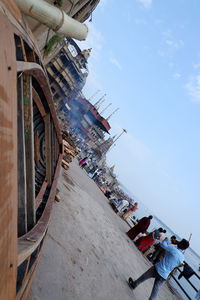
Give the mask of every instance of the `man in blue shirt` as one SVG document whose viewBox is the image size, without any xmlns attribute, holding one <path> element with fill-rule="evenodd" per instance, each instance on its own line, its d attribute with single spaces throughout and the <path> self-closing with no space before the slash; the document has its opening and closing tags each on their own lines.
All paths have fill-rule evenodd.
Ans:
<svg viewBox="0 0 200 300">
<path fill-rule="evenodd" d="M 136 280 L 135 281 L 130 277 L 128 281 L 130 288 L 134 289 L 140 284 L 146 280 L 150 278 L 155 278 L 155 279 L 152 291 L 149 300 L 155 300 L 157 296 L 159 289 L 168 277 L 169 275 L 173 270 L 175 268 L 182 264 L 184 260 L 184 256 L 183 251 L 189 247 L 189 243 L 187 240 L 183 239 L 179 242 L 177 243 L 177 247 L 173 245 L 170 244 L 168 240 L 165 239 L 165 240 L 159 245 L 166 250 L 166 254 L 164 258 L 148 270 Z"/>
</svg>

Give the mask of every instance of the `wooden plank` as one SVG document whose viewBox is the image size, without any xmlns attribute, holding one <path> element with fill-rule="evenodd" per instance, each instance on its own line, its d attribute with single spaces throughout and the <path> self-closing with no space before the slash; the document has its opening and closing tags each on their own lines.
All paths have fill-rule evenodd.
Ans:
<svg viewBox="0 0 200 300">
<path fill-rule="evenodd" d="M 31 299 L 30 293 L 30 289 L 31 287 L 32 281 L 35 275 L 35 271 L 37 270 L 37 266 L 40 261 L 42 252 L 42 250 L 39 251 L 41 252 L 38 252 L 36 261 L 35 262 L 32 266 L 30 270 L 28 272 L 26 276 L 25 278 L 24 276 L 23 284 L 21 288 L 17 294 L 16 300 L 24 300 Z M 44 237 L 45 239 L 45 236 Z"/>
<path fill-rule="evenodd" d="M 56 131 L 55 131 L 53 123 L 51 125 L 51 139 L 52 137 L 51 141 L 51 145 L 52 161 L 52 172 L 54 173 L 55 168 L 56 164 L 55 157 L 55 139 Z"/>
<path fill-rule="evenodd" d="M 30 74 L 23 73 L 23 88 L 24 110 L 24 129 L 25 139 L 26 173 L 27 195 L 27 227 L 29 231 L 35 224 L 35 177 L 34 154 L 34 146 L 33 113 L 32 90 L 32 82 Z"/>
<path fill-rule="evenodd" d="M 46 177 L 48 184 L 51 184 L 52 180 L 52 166 L 51 149 L 51 118 L 50 114 L 48 114 L 44 117 L 45 125 L 45 147 L 46 165 Z"/>
<path fill-rule="evenodd" d="M 27 59 L 24 45 L 23 40 L 20 35 L 21 46 L 23 55 L 23 57 L 25 62 L 27 62 Z"/>
<path fill-rule="evenodd" d="M 45 180 L 42 185 L 40 190 L 36 198 L 36 202 L 35 206 L 36 210 L 38 208 L 40 204 L 43 199 L 44 194 L 46 190 L 48 184 L 49 183 Z"/>
<path fill-rule="evenodd" d="M 24 111 L 23 90 L 23 78 L 24 77 L 20 76 L 17 81 L 18 103 L 18 161 L 20 162 L 18 165 L 18 219 L 18 236 L 24 235 L 27 231 L 27 208 L 26 187 L 26 172 L 25 151 L 25 146 L 24 125 Z"/>
<path fill-rule="evenodd" d="M 19 72 L 30 71 L 34 69 L 34 70 L 38 70 L 42 72 L 43 73 L 44 71 L 41 66 L 36 63 L 32 62 L 17 61 L 17 71 Z"/>
<path fill-rule="evenodd" d="M 38 94 L 35 90 L 34 87 L 32 91 L 33 97 L 33 99 L 37 107 L 40 112 L 40 113 L 43 118 L 46 114 L 46 112 L 41 100 Z"/>
<path fill-rule="evenodd" d="M 1 147 L 0 156 L 0 163 L 1 167 L 0 172 L 0 249 L 0 268 L 1 272 L 0 285 L 0 299 L 7 300 L 15 300 L 16 290 L 17 242 L 17 92 L 15 52 L 15 47 L 12 29 L 7 17 L 5 17 L 0 11 L 0 51 L 1 65 L 0 88 L 0 143 Z"/>
</svg>

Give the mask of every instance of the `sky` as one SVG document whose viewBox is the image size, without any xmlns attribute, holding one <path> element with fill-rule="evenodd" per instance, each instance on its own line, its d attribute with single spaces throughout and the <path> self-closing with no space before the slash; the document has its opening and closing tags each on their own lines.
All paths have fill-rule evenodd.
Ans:
<svg viewBox="0 0 200 300">
<path fill-rule="evenodd" d="M 199 37 L 200 19 L 200 0 L 102 0 L 92 15 L 92 22 L 88 22 L 89 30 L 88 40 L 79 44 L 82 49 L 92 48 L 91 56 L 88 61 L 89 74 L 84 91 L 86 97 L 91 97 L 95 92 L 99 91 L 92 100 L 93 104 L 106 92 L 106 100 L 102 105 L 101 110 L 109 103 L 113 103 L 102 116 L 107 117 L 114 109 L 119 108 L 118 112 L 110 119 L 111 135 L 120 134 L 123 127 L 127 130 L 108 153 L 107 160 L 109 165 L 115 165 L 115 171 L 119 179 L 133 194 L 138 201 L 143 203 L 179 235 L 186 238 L 192 233 L 191 247 L 200 254 L 199 224 L 200 204 L 200 84 L 200 41 Z"/>
</svg>

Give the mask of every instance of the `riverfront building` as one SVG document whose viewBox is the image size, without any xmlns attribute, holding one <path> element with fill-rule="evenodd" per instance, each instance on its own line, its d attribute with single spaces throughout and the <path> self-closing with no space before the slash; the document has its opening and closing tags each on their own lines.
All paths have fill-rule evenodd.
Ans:
<svg viewBox="0 0 200 300">
<path fill-rule="evenodd" d="M 82 23 L 88 19 L 92 20 L 92 13 L 97 6 L 99 4 L 100 0 L 72 0 L 74 1 L 68 0 L 48 0 L 44 1 L 47 2 L 63 10 L 69 16 Z M 41 53 L 46 54 L 44 55 L 43 56 L 45 64 L 46 62 L 46 58 L 47 58 L 49 54 L 53 54 L 55 49 L 51 49 L 50 53 L 47 52 L 45 53 L 46 48 L 50 46 L 50 44 L 54 44 L 55 47 L 55 44 L 60 40 L 54 31 L 51 30 L 46 26 L 42 24 L 36 20 L 30 17 L 26 17 L 27 20 L 29 24 L 29 26 L 33 33 L 37 41 Z"/>
<path fill-rule="evenodd" d="M 47 66 L 47 70 L 50 82 L 52 93 L 54 97 L 54 103 L 57 110 L 64 110 L 69 109 L 69 103 L 73 100 L 80 94 L 82 89 L 85 84 L 88 73 L 87 61 L 91 53 L 91 49 L 81 51 L 81 50 L 78 46 L 73 39 L 68 38 L 63 41 L 57 48 L 54 57 L 48 62 Z"/>
</svg>

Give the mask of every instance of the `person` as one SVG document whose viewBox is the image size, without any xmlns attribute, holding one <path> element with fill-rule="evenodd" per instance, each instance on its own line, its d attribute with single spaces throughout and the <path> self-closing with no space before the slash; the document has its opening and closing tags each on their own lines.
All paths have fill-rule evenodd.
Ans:
<svg viewBox="0 0 200 300">
<path fill-rule="evenodd" d="M 103 169 L 97 169 L 94 173 L 92 177 L 93 181 L 94 180 L 101 174 L 102 170 Z"/>
<path fill-rule="evenodd" d="M 140 237 L 140 238 L 136 240 L 135 244 L 140 251 L 144 253 L 144 252 L 148 250 L 150 246 L 154 244 L 155 241 L 160 239 L 161 235 L 161 233 L 164 231 L 162 230 L 164 229 L 161 228 L 157 229 L 152 232 L 151 232 L 146 236 Z"/>
<path fill-rule="evenodd" d="M 96 165 L 94 166 L 89 170 L 88 174 L 91 179 L 92 177 L 97 169 L 98 169 L 98 166 Z"/>
<path fill-rule="evenodd" d="M 134 212 L 138 209 L 138 204 L 136 201 L 133 205 L 133 206 L 130 207 L 127 212 L 124 213 L 122 217 L 123 217 L 124 220 L 127 220 L 132 214 Z"/>
<path fill-rule="evenodd" d="M 175 235 L 172 235 L 170 239 L 172 245 L 177 245 L 178 242 Z"/>
<path fill-rule="evenodd" d="M 168 239 L 165 239 L 162 243 L 161 241 L 161 246 L 167 253 L 164 258 L 160 261 L 154 266 L 149 269 L 136 280 L 135 281 L 130 277 L 128 281 L 130 289 L 134 289 L 140 284 L 146 280 L 150 278 L 155 278 L 153 287 L 149 300 L 155 300 L 159 291 L 159 290 L 162 285 L 166 280 L 171 272 L 178 266 L 183 263 L 184 259 L 183 249 L 184 250 L 185 250 L 189 247 L 189 243 L 186 239 L 182 239 L 181 241 L 177 243 L 177 247 L 175 247 L 169 243 Z"/>
<path fill-rule="evenodd" d="M 79 165 L 82 169 L 83 168 L 87 165 L 87 161 L 88 157 L 87 156 L 85 157 L 79 161 Z"/>
<path fill-rule="evenodd" d="M 104 195 L 105 195 L 109 200 L 112 194 L 112 192 L 108 190 L 107 189 Z"/>
<path fill-rule="evenodd" d="M 118 206 L 116 208 L 118 212 L 119 213 L 123 212 L 129 205 L 129 202 L 126 200 L 120 200 L 120 202 Z"/>
<path fill-rule="evenodd" d="M 162 248 L 160 244 L 160 243 L 156 245 L 155 246 L 155 250 L 150 259 L 153 263 L 156 263 L 162 259 L 160 258 L 163 258 L 164 257 L 166 253 L 165 249 Z M 172 245 L 177 245 L 178 242 L 175 235 L 173 235 L 172 237 L 171 235 L 170 241 Z"/>
<path fill-rule="evenodd" d="M 126 233 L 132 241 L 133 240 L 134 240 L 139 233 L 145 233 L 149 226 L 152 218 L 154 217 L 150 215 L 149 217 L 144 217 L 138 221 L 138 224 L 137 224 Z"/>
</svg>

